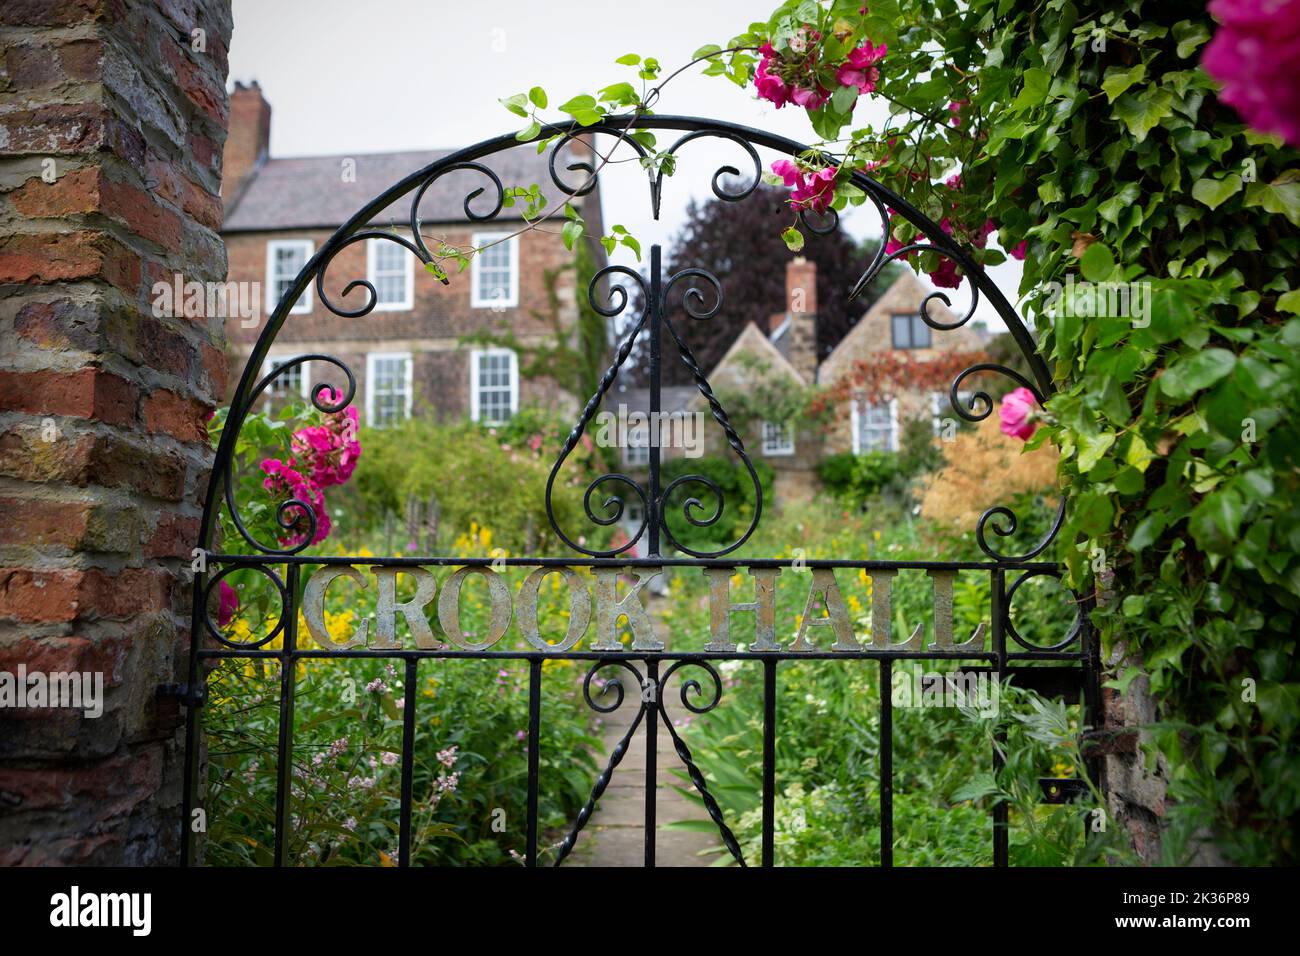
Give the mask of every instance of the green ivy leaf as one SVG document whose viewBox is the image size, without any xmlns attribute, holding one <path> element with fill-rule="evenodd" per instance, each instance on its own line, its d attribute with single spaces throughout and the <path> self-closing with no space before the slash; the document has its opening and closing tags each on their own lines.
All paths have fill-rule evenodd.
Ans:
<svg viewBox="0 0 1300 956">
<path fill-rule="evenodd" d="M 1114 103 L 1114 113 L 1125 125 L 1139 144 L 1144 141 L 1151 130 L 1172 112 L 1173 96 L 1169 91 L 1157 88 L 1149 88 L 1141 93 L 1127 92 Z"/>
<path fill-rule="evenodd" d="M 501 99 L 498 101 L 511 112 L 519 116 L 527 118 L 529 114 L 528 111 L 528 98 L 525 94 L 521 93 L 510 97 Z"/>
<path fill-rule="evenodd" d="M 1107 70 L 1101 86 L 1107 97 L 1108 101 L 1112 103 L 1134 84 L 1145 78 L 1146 68 L 1144 64 L 1140 63 L 1126 70 L 1112 66 Z"/>
<path fill-rule="evenodd" d="M 1192 193 L 1193 197 L 1211 209 L 1215 209 L 1224 202 L 1242 189 L 1242 180 L 1240 176 L 1235 174 L 1229 174 L 1222 179 L 1201 178 L 1193 184 Z"/>
<path fill-rule="evenodd" d="M 528 98 L 533 104 L 539 108 L 545 109 L 549 100 L 544 90 L 539 86 L 534 86 L 529 90 Z"/>
<path fill-rule="evenodd" d="M 1243 502 L 1238 492 L 1229 486 L 1209 493 L 1192 512 L 1189 521 L 1189 530 L 1199 546 L 1210 553 L 1227 554 L 1231 552 L 1237 540 L 1244 512 Z"/>
<path fill-rule="evenodd" d="M 1197 392 L 1209 387 L 1231 373 L 1236 364 L 1236 354 L 1221 348 L 1210 348 L 1180 359 L 1170 366 L 1160 378 L 1160 386 L 1163 393 L 1174 399 L 1185 400 Z"/>
</svg>

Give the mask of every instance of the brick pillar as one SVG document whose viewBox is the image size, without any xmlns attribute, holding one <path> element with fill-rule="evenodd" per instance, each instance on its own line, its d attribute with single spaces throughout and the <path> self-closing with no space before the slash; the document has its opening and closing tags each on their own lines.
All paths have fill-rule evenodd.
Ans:
<svg viewBox="0 0 1300 956">
<path fill-rule="evenodd" d="M 791 363 L 809 385 L 815 382 L 818 364 L 816 318 L 817 306 L 816 283 L 817 276 L 816 263 L 799 256 L 788 262 L 786 274 L 787 309 L 790 317 L 788 357 Z"/>
<path fill-rule="evenodd" d="M 0 74 L 0 497 L 0 672 L 102 673 L 105 687 L 102 717 L 75 709 L 0 708 L 0 864 L 146 864 L 174 862 L 178 854 L 182 719 L 176 703 L 155 698 L 157 684 L 184 678 L 188 645 L 189 566 L 211 459 L 204 418 L 226 389 L 221 317 L 186 318 L 154 306 L 154 282 L 223 280 L 227 261 L 219 235 L 221 151 L 227 122 L 226 51 L 231 32 L 229 0 L 6 0 L 0 6 L 4 70 Z"/>
</svg>

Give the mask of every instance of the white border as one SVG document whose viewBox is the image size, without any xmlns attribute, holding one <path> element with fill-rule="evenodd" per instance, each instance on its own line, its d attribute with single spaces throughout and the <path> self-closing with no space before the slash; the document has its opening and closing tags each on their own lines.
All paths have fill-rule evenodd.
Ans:
<svg viewBox="0 0 1300 956">
<path fill-rule="evenodd" d="M 514 351 L 506 348 L 493 347 L 484 349 L 475 348 L 470 351 L 470 407 L 471 419 L 476 422 L 480 422 L 479 369 L 479 361 L 481 357 L 496 355 L 509 355 L 510 412 L 512 416 L 518 412 L 519 392 L 518 359 Z M 486 421 L 482 424 L 495 425 L 503 424 L 504 421 Z"/>
<path fill-rule="evenodd" d="M 413 356 L 410 351 L 403 352 L 372 352 L 366 354 L 366 423 L 372 427 L 383 427 L 381 423 L 374 422 L 374 386 L 375 378 L 374 365 L 381 360 L 405 359 L 406 363 L 404 418 L 411 418 L 413 395 Z"/>
<path fill-rule="evenodd" d="M 479 272 L 480 256 L 476 252 L 471 259 L 471 307 L 476 308 L 510 308 L 518 306 L 520 277 L 519 272 L 519 237 L 515 236 L 507 240 L 510 254 L 510 293 L 506 299 L 482 299 L 479 294 Z M 507 237 L 510 233 L 495 232 L 491 233 L 474 233 L 471 239 L 472 246 L 477 249 L 488 243 Z"/>
<path fill-rule="evenodd" d="M 379 243 L 385 243 L 403 252 L 402 260 L 404 267 L 404 299 L 398 302 L 388 303 L 377 302 L 373 311 L 407 311 L 413 309 L 414 289 L 414 281 L 413 259 L 407 250 L 399 244 L 386 239 L 372 238 L 367 240 L 367 279 L 376 289 L 377 299 L 378 285 L 376 271 L 376 251 Z"/>
<path fill-rule="evenodd" d="M 273 239 L 267 241 L 266 262 L 266 311 L 268 316 L 273 313 L 279 302 L 275 292 L 276 286 L 274 271 L 274 261 L 276 249 L 284 247 L 299 247 L 304 249 L 304 266 L 314 253 L 314 242 L 309 239 Z M 299 299 L 289 311 L 292 315 L 312 312 L 312 284 L 308 283 Z"/>
</svg>

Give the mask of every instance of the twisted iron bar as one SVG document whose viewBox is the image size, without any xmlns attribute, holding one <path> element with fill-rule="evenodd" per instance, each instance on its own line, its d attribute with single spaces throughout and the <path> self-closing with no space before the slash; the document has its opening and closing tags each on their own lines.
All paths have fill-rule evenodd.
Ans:
<svg viewBox="0 0 1300 956">
<path fill-rule="evenodd" d="M 648 528 L 650 514 L 646 492 L 630 477 L 619 473 L 601 476 L 590 483 L 583 498 L 584 510 L 588 518 L 598 525 L 607 526 L 619 520 L 624 512 L 623 498 L 612 496 L 604 502 L 605 508 L 613 512 L 602 519 L 591 510 L 591 497 L 597 487 L 608 481 L 626 484 L 640 497 L 643 507 L 643 519 L 635 534 L 621 547 L 600 551 L 589 549 L 572 540 L 560 527 L 553 508 L 553 494 L 555 481 L 564 462 L 579 442 L 589 421 L 594 417 L 604 397 L 631 352 L 637 337 L 645 326 L 649 312 L 643 314 L 621 345 L 614 361 L 603 374 L 595 392 L 587 402 L 577 422 L 569 434 L 549 474 L 545 490 L 544 501 L 549 522 L 562 541 L 574 550 L 595 557 L 612 557 L 632 548 Z M 614 286 L 609 298 L 620 297 L 616 305 L 605 306 L 599 303 L 596 296 L 597 285 L 606 275 L 621 274 L 630 278 L 646 293 L 641 275 L 626 267 L 611 266 L 597 272 L 589 284 L 588 295 L 593 309 L 602 316 L 612 317 L 621 313 L 629 301 L 627 290 Z"/>
<path fill-rule="evenodd" d="M 579 812 L 571 829 L 558 846 L 554 867 L 559 867 L 572 851 L 582 830 L 589 820 L 598 801 L 605 791 L 616 769 L 625 755 L 631 740 L 648 710 L 643 701 L 628 730 L 614 748 L 606 767 L 597 777 L 591 794 Z M 629 671 L 636 679 L 638 688 L 642 683 L 642 674 L 628 662 L 621 660 L 598 660 L 587 672 L 583 685 L 583 695 L 589 707 L 601 713 L 612 713 L 622 705 L 625 695 L 622 682 L 618 677 L 611 678 L 602 690 L 601 697 L 613 686 L 618 698 L 609 707 L 601 707 L 590 695 L 590 684 L 593 677 L 599 670 L 609 666 L 619 666 Z"/>
<path fill-rule="evenodd" d="M 671 482 L 661 493 L 658 504 L 662 529 L 668 541 L 679 550 L 694 557 L 711 558 L 723 556 L 742 546 L 756 530 L 761 517 L 763 500 L 761 483 L 739 435 L 730 422 L 725 410 L 714 394 L 693 353 L 670 319 L 665 314 L 664 323 L 678 349 L 682 361 L 690 373 L 698 390 L 708 404 L 711 413 L 722 429 L 729 445 L 749 472 L 755 495 L 755 511 L 749 526 L 736 542 L 715 551 L 698 551 L 686 546 L 676 539 L 666 521 L 668 496 L 680 485 L 689 482 L 707 485 L 714 495 L 717 510 L 707 519 L 696 519 L 691 510 L 704 507 L 697 498 L 690 498 L 683 502 L 682 511 L 687 520 L 697 527 L 713 525 L 721 518 L 725 502 L 718 484 L 703 475 L 683 475 Z M 701 310 L 692 304 L 703 301 L 703 295 L 696 288 L 688 289 L 683 298 L 683 306 L 690 317 L 699 320 L 706 319 L 719 312 L 722 302 L 722 287 L 718 279 L 703 269 L 687 269 L 672 276 L 664 286 L 665 302 L 672 286 L 681 279 L 692 277 L 703 278 L 714 286 L 718 298 L 712 308 Z"/>
<path fill-rule="evenodd" d="M 719 704 L 722 694 L 722 683 L 719 675 L 709 662 L 702 660 L 691 660 L 683 659 L 672 664 L 661 678 L 658 708 L 672 739 L 677 756 L 682 762 L 695 789 L 699 792 L 709 816 L 717 827 L 724 845 L 741 868 L 747 866 L 738 842 L 726 822 L 721 809 L 707 787 L 707 782 L 695 762 L 688 746 L 677 732 L 665 709 L 663 689 L 672 675 L 682 666 L 697 666 L 703 668 L 714 681 L 713 698 L 702 706 L 692 705 L 687 692 L 693 690 L 698 694 L 702 692 L 699 682 L 693 679 L 684 682 L 680 691 L 680 700 L 692 713 L 701 714 L 712 710 Z"/>
</svg>

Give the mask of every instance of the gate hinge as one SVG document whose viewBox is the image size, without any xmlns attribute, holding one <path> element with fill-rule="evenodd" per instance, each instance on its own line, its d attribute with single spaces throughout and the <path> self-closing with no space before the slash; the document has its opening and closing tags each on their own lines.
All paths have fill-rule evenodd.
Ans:
<svg viewBox="0 0 1300 956">
<path fill-rule="evenodd" d="M 157 695 L 163 697 L 174 697 L 187 707 L 202 707 L 206 702 L 206 685 L 201 684 L 193 689 L 186 683 L 166 683 L 158 686 Z"/>
<path fill-rule="evenodd" d="M 1089 793 L 1087 782 L 1080 778 L 1039 778 L 1038 782 L 1043 794 L 1043 802 L 1049 804 L 1064 804 Z"/>
</svg>

